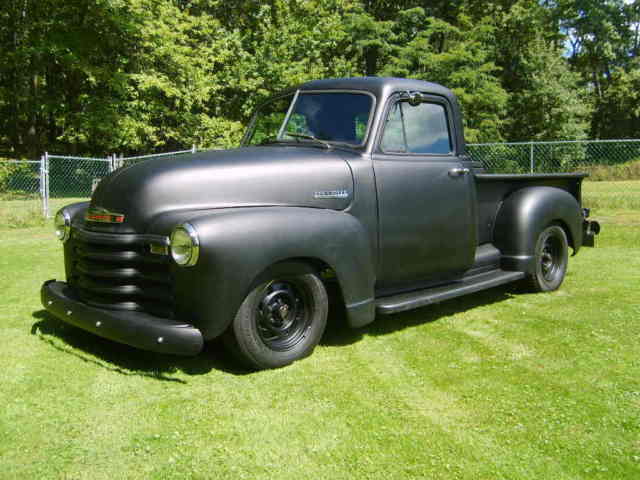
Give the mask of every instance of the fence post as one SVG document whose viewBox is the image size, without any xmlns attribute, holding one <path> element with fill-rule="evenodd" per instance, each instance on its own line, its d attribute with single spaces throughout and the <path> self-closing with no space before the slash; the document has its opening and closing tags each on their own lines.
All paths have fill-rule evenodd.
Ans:
<svg viewBox="0 0 640 480">
<path fill-rule="evenodd" d="M 44 175 L 44 154 L 40 157 L 39 180 L 39 187 L 42 205 L 42 213 L 44 218 L 46 218 L 45 192 Z"/>
<path fill-rule="evenodd" d="M 49 188 L 49 155 L 46 151 L 42 159 L 43 171 L 42 169 L 43 193 L 43 215 L 45 219 L 50 217 L 49 206 L 49 197 L 50 193 Z"/>
<path fill-rule="evenodd" d="M 534 163 L 534 145 L 532 141 L 530 143 L 530 173 L 534 173 L 535 164 Z"/>
<path fill-rule="evenodd" d="M 194 154 L 197 152 L 197 149 L 195 144 L 192 145 L 191 153 Z"/>
</svg>

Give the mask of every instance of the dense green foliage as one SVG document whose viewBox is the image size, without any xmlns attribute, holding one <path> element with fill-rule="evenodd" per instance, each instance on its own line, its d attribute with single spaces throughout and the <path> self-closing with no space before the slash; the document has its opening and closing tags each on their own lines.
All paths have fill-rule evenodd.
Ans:
<svg viewBox="0 0 640 480">
<path fill-rule="evenodd" d="M 212 0 L 5 0 L 0 11 L 0 154 L 34 158 L 44 150 L 83 154 L 164 150 L 196 144 L 203 147 L 236 145 L 253 107 L 274 92 L 309 79 L 339 76 L 394 75 L 433 80 L 453 88 L 461 99 L 469 141 L 634 137 L 640 133 L 640 73 L 639 44 L 640 0 L 466 0 L 462 1 L 370 0 L 239 0 L 232 2 Z"/>
</svg>

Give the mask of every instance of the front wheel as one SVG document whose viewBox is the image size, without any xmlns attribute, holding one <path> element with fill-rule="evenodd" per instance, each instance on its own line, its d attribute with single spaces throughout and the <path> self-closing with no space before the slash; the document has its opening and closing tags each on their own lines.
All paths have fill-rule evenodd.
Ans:
<svg viewBox="0 0 640 480">
<path fill-rule="evenodd" d="M 234 320 L 226 334 L 226 343 L 237 356 L 249 366 L 256 369 L 278 368 L 289 364 L 310 354 L 319 342 L 326 327 L 328 307 L 328 298 L 323 284 L 315 274 L 306 274 L 291 277 L 275 278 L 258 286 L 246 297 L 238 311 Z"/>
<path fill-rule="evenodd" d="M 561 226 L 553 224 L 549 226 L 542 231 L 538 237 L 535 248 L 535 271 L 527 276 L 529 285 L 533 291 L 540 292 L 557 290 L 562 283 L 566 273 L 568 262 L 568 244 L 567 237 Z"/>
</svg>

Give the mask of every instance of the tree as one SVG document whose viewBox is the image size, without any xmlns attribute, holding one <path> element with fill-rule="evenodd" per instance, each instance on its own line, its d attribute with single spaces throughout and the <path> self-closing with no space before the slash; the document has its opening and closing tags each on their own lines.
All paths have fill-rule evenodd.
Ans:
<svg viewBox="0 0 640 480">
<path fill-rule="evenodd" d="M 400 23 L 404 32 L 415 30 L 416 33 L 406 37 L 407 43 L 397 49 L 397 53 L 383 70 L 385 74 L 428 80 L 446 85 L 456 93 L 464 111 L 465 132 L 468 142 L 502 140 L 502 131 L 508 98 L 508 94 L 502 87 L 496 75 L 499 70 L 490 57 L 490 53 L 486 46 L 493 33 L 493 27 L 486 21 L 473 24 L 468 17 L 461 15 L 458 20 L 460 26 L 455 26 L 434 17 L 425 17 L 424 10 L 418 8 L 403 13 L 403 19 Z"/>
<path fill-rule="evenodd" d="M 595 109 L 591 127 L 591 134 L 596 138 L 618 137 L 622 134 L 618 120 L 611 118 L 612 113 L 617 112 L 616 101 L 619 105 L 631 102 L 633 96 L 621 100 L 620 95 L 633 93 L 623 86 L 626 82 L 627 74 L 633 76 L 633 68 L 637 68 L 638 49 L 639 45 L 640 2 L 627 3 L 623 0 L 559 0 L 556 12 L 561 29 L 567 33 L 571 48 L 569 59 L 574 69 L 581 74 L 585 86 L 593 92 Z M 623 124 L 621 130 L 637 136 L 639 131 L 630 129 L 630 124 Z M 616 84 L 615 96 L 609 90 Z"/>
<path fill-rule="evenodd" d="M 314 78 L 362 75 L 396 75 L 435 81 L 453 88 L 460 98 L 470 141 L 526 140 L 530 138 L 580 138 L 590 129 L 592 136 L 638 136 L 637 77 L 640 42 L 640 0 L 428 0 L 236 0 L 231 9 L 225 0 L 7 0 L 0 11 L 0 150 L 13 156 L 37 157 L 43 150 L 98 155 L 113 151 L 132 152 L 175 149 L 192 145 L 224 147 L 236 145 L 254 107 L 274 92 Z M 589 127 L 584 124 L 589 105 L 594 107 Z"/>
<path fill-rule="evenodd" d="M 518 91 L 512 93 L 509 109 L 509 136 L 514 139 L 529 140 L 582 139 L 587 136 L 591 111 L 590 105 L 585 97 L 585 93 L 580 87 L 580 78 L 578 74 L 571 71 L 568 64 L 561 51 L 551 43 L 539 38 L 528 46 L 522 57 L 519 68 L 521 80 Z"/>
<path fill-rule="evenodd" d="M 629 65 L 627 70 L 617 67 L 612 71 L 606 99 L 599 106 L 599 115 L 596 119 L 597 122 L 593 129 L 602 132 L 606 132 L 608 136 L 619 138 L 637 138 L 640 134 L 640 58 L 636 57 Z"/>
</svg>

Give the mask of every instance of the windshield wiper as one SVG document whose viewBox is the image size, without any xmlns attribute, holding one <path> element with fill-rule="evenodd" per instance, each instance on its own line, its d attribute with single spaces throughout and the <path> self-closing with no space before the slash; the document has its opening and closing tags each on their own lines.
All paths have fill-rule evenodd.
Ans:
<svg viewBox="0 0 640 480">
<path fill-rule="evenodd" d="M 276 143 L 280 141 L 275 135 L 270 136 L 266 137 L 259 142 L 258 145 L 263 145 L 272 143 Z"/>
<path fill-rule="evenodd" d="M 328 149 L 332 149 L 332 147 L 329 143 L 318 138 L 312 135 L 293 132 L 287 132 L 283 135 L 290 136 L 296 138 L 300 138 L 312 140 L 317 142 L 323 145 Z"/>
</svg>

